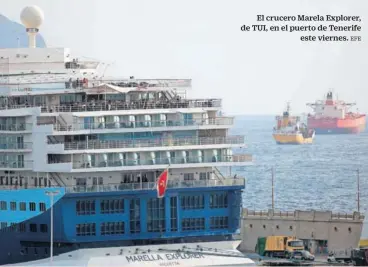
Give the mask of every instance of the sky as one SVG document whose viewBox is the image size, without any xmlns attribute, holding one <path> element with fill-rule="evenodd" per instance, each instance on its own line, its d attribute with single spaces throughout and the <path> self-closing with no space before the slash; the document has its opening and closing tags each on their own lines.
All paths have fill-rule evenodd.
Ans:
<svg viewBox="0 0 368 267">
<path fill-rule="evenodd" d="M 188 95 L 194 97 L 222 98 L 224 112 L 229 115 L 248 114 L 262 114 L 273 115 L 281 113 L 286 106 L 286 102 L 290 101 L 292 112 L 298 113 L 311 112 L 305 104 L 322 98 L 332 88 L 339 98 L 349 102 L 356 102 L 360 112 L 368 113 L 368 93 L 366 89 L 368 82 L 368 42 L 368 26 L 364 27 L 368 20 L 368 0 L 235 0 L 229 1 L 221 0 L 154 0 L 20 0 L 12 1 L 0 0 L 0 12 L 10 19 L 20 22 L 19 14 L 24 6 L 37 5 L 43 9 L 46 19 L 40 29 L 48 47 L 70 47 L 74 55 L 97 59 L 111 63 L 106 75 L 122 77 L 134 76 L 138 78 L 192 78 L 192 88 Z M 242 32 L 240 26 L 257 24 L 256 18 L 260 13 L 267 16 L 302 15 L 359 15 L 362 19 L 362 31 L 352 35 L 361 35 L 362 42 L 301 42 L 299 36 L 312 34 L 319 35 L 323 33 L 293 32 Z M 308 25 L 331 24 L 327 22 L 301 22 L 300 25 Z M 274 22 L 284 26 L 286 22 Z"/>
</svg>

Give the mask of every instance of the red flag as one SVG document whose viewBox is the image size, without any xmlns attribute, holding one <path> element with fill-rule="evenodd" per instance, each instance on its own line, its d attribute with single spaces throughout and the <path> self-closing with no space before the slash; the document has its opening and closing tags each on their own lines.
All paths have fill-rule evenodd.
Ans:
<svg viewBox="0 0 368 267">
<path fill-rule="evenodd" d="M 167 169 L 163 171 L 158 178 L 157 183 L 157 197 L 160 198 L 164 197 L 167 186 L 168 178 L 169 172 L 168 174 L 168 169 Z"/>
</svg>

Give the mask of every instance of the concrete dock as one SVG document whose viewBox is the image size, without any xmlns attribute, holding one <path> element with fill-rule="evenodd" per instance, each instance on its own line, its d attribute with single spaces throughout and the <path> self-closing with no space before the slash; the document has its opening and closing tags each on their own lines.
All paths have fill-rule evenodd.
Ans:
<svg viewBox="0 0 368 267">
<path fill-rule="evenodd" d="M 304 241 L 305 249 L 316 255 L 326 255 L 331 251 L 341 254 L 350 255 L 350 249 L 358 247 L 362 231 L 364 216 L 358 212 L 354 212 L 350 214 L 334 213 L 331 211 L 314 211 L 316 210 L 306 211 L 298 210 L 286 212 L 277 211 L 271 209 L 267 211 L 256 211 L 243 209 L 241 227 L 241 234 L 242 242 L 239 249 L 244 252 L 254 252 L 258 237 L 264 237 L 274 235 L 278 235 L 295 236 Z"/>
</svg>

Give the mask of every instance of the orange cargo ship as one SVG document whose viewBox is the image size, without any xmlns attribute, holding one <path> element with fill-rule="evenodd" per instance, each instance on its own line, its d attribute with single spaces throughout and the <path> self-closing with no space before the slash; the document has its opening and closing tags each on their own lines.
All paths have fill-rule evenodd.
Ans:
<svg viewBox="0 0 368 267">
<path fill-rule="evenodd" d="M 309 128 L 314 129 L 317 134 L 345 134 L 358 133 L 364 131 L 366 126 L 366 115 L 364 114 L 350 112 L 349 108 L 355 105 L 355 103 L 346 103 L 340 100 L 334 99 L 333 93 L 329 91 L 326 96 L 326 99 L 307 104 L 309 106 L 314 110 L 314 115 L 309 114 L 307 122 Z"/>
</svg>

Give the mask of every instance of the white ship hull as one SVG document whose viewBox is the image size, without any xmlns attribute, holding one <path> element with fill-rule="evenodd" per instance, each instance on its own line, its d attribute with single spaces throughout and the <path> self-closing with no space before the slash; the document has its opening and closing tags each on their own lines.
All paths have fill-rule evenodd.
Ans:
<svg viewBox="0 0 368 267">
<path fill-rule="evenodd" d="M 100 267 L 105 266 L 134 267 L 145 266 L 149 267 L 170 266 L 196 267 L 205 266 L 256 266 L 255 262 L 250 259 L 245 257 L 236 249 L 241 241 L 223 241 L 221 242 L 186 243 L 178 244 L 154 245 L 142 246 L 122 247 L 87 249 L 82 249 L 56 256 L 53 259 L 52 266 Z M 51 266 L 50 259 L 34 261 L 19 264 L 7 265 L 5 266 Z"/>
</svg>

